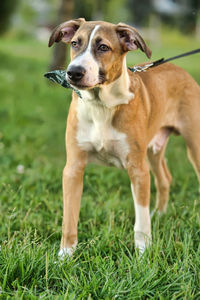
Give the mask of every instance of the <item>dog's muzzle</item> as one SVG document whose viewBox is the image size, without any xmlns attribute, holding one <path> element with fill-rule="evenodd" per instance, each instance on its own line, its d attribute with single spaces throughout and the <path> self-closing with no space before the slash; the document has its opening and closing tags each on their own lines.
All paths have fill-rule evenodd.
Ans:
<svg viewBox="0 0 200 300">
<path fill-rule="evenodd" d="M 80 81 L 84 76 L 86 72 L 86 71 L 83 67 L 79 66 L 70 66 L 67 70 L 67 74 L 69 79 L 71 80 L 69 81 L 76 83 Z"/>
</svg>

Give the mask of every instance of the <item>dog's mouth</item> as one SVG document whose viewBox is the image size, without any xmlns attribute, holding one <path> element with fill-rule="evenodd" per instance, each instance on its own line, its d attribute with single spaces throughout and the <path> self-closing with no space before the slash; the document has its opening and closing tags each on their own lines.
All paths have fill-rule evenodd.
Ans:
<svg viewBox="0 0 200 300">
<path fill-rule="evenodd" d="M 68 80 L 68 81 L 72 87 L 76 88 L 74 89 L 83 90 L 91 90 L 95 88 L 99 87 L 105 82 L 98 82 L 97 84 L 93 85 L 89 86 L 91 85 L 84 85 L 80 83 L 75 83 L 72 81 Z"/>
<path fill-rule="evenodd" d="M 88 90 L 93 89 L 102 85 L 106 82 L 106 77 L 104 72 L 100 70 L 99 72 L 99 76 L 98 81 L 96 84 L 90 85 L 91 84 L 86 84 L 82 82 L 83 80 L 78 81 L 74 81 L 69 78 L 69 76 L 67 76 L 67 80 L 72 86 L 73 87 L 80 90 Z"/>
<path fill-rule="evenodd" d="M 88 89 L 93 88 L 93 87 L 81 84 L 82 83 L 74 83 L 73 81 L 69 80 L 68 81 L 72 86 L 73 87 L 77 89 L 84 90 Z"/>
</svg>

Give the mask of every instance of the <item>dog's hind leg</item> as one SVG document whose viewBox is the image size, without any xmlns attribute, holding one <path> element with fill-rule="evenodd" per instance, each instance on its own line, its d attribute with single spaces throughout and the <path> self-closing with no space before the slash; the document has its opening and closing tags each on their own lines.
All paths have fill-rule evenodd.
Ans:
<svg viewBox="0 0 200 300">
<path fill-rule="evenodd" d="M 187 90 L 185 101 L 181 106 L 179 110 L 179 116 L 180 132 L 186 142 L 187 147 L 187 151 L 188 157 L 194 168 L 196 172 L 198 179 L 200 185 L 200 116 L 200 87 L 195 83 L 193 89 Z"/>
<path fill-rule="evenodd" d="M 187 152 L 188 158 L 191 163 L 193 166 L 197 176 L 199 184 L 200 186 L 200 134 L 198 131 L 195 135 L 193 131 L 193 134 L 190 136 L 188 136 L 185 138 L 187 146 Z M 197 129 L 194 130 L 197 131 L 199 130 Z M 200 128 L 200 124 L 199 127 L 197 128 Z M 199 190 L 200 192 L 200 187 Z"/>
<path fill-rule="evenodd" d="M 165 149 L 167 144 L 168 139 L 166 139 L 164 146 L 158 152 L 154 152 L 152 147 L 148 149 L 147 155 L 150 166 L 150 168 L 154 176 L 155 183 L 156 189 L 156 208 L 154 208 L 160 212 L 166 212 L 169 196 L 170 185 L 172 178 L 164 158 Z"/>
</svg>

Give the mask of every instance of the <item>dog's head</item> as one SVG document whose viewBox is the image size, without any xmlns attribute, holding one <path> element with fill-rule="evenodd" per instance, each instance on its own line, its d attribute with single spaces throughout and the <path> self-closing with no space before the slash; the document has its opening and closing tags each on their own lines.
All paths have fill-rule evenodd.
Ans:
<svg viewBox="0 0 200 300">
<path fill-rule="evenodd" d="M 147 46 L 143 39 L 139 34 L 136 29 L 128 25 L 121 23 L 116 25 L 105 22 L 87 22 L 82 18 L 79 19 L 71 20 L 61 24 L 54 29 L 49 40 L 49 47 L 53 45 L 54 42 L 58 42 L 71 43 L 71 62 L 67 69 L 67 79 L 71 84 L 80 89 L 89 89 L 104 84 L 108 84 L 118 78 L 122 71 L 124 57 L 127 52 L 131 50 L 135 50 L 139 48 L 145 53 L 149 59 L 151 56 L 151 51 Z"/>
</svg>

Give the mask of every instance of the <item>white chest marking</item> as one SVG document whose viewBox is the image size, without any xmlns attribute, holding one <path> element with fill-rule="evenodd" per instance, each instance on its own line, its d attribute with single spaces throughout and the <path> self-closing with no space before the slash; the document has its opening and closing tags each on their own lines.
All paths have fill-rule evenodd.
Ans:
<svg viewBox="0 0 200 300">
<path fill-rule="evenodd" d="M 78 145 L 84 150 L 89 152 L 89 162 L 93 162 L 111 166 L 115 166 L 119 168 L 125 167 L 127 154 L 129 153 L 129 146 L 126 139 L 126 134 L 120 132 L 115 129 L 112 125 L 113 109 L 108 108 L 97 102 L 91 101 L 93 102 L 82 100 L 84 99 L 78 99 L 77 116 L 78 114 L 78 126 L 77 137 Z"/>
</svg>

